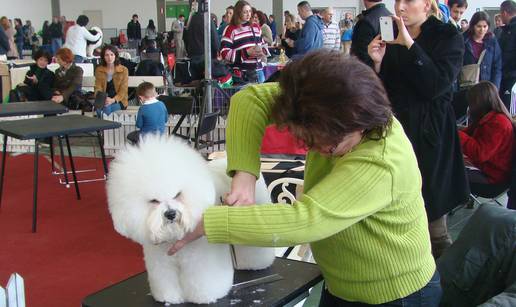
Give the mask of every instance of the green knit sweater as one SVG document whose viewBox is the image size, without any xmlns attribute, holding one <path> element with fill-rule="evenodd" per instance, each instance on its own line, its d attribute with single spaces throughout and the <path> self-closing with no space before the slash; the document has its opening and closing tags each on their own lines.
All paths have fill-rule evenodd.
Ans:
<svg viewBox="0 0 516 307">
<path fill-rule="evenodd" d="M 399 122 L 395 118 L 384 139 L 376 140 L 366 138 L 349 153 L 341 157 L 325 157 L 314 152 L 308 154 L 306 165 L 303 195 L 293 205 L 269 204 L 259 206 L 237 207 L 218 206 L 209 208 L 204 215 L 204 224 L 208 241 L 212 243 L 229 243 L 262 246 L 291 246 L 303 243 L 310 243 L 314 257 L 323 274 L 327 287 L 332 294 L 346 300 L 377 304 L 387 302 L 404 297 L 420 289 L 428 283 L 435 271 L 435 263 L 432 255 L 426 214 L 421 192 L 421 177 L 412 147 Z M 247 88 L 235 95 L 231 102 L 227 135 L 228 171 L 242 170 L 258 176 L 260 166 L 259 153 L 261 141 L 266 125 L 270 123 L 271 107 L 279 90 L 278 84 L 266 84 Z"/>
</svg>

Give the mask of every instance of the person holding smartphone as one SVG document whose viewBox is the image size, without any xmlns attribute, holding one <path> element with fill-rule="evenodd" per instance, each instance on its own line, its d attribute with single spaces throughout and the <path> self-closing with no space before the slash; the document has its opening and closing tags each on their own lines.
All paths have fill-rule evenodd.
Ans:
<svg viewBox="0 0 516 307">
<path fill-rule="evenodd" d="M 52 88 L 54 81 L 54 73 L 47 68 L 48 64 L 51 62 L 52 56 L 45 50 L 40 49 L 34 53 L 33 58 L 36 63 L 31 65 L 29 70 L 26 74 L 24 82 L 16 87 L 16 92 L 18 96 L 16 100 L 19 101 L 37 101 L 50 100 L 52 96 Z"/>
<path fill-rule="evenodd" d="M 235 75 L 241 77 L 244 82 L 261 83 L 265 82 L 265 76 L 263 71 L 264 59 L 270 55 L 267 46 L 262 38 L 261 27 L 257 24 L 252 22 L 252 7 L 248 2 L 240 0 L 236 3 L 230 25 L 225 29 L 221 42 L 221 56 L 232 65 Z"/>
<path fill-rule="evenodd" d="M 422 190 L 430 226 L 429 228 L 434 256 L 438 257 L 451 243 L 446 224 L 446 214 L 457 206 L 468 201 L 469 189 L 452 106 L 452 85 L 462 66 L 464 50 L 464 42 L 462 36 L 452 25 L 443 23 L 438 17 L 440 13 L 435 0 L 396 0 L 395 5 L 396 16 L 392 16 L 398 30 L 395 41 L 384 42 L 379 34 L 368 46 L 368 53 L 374 63 L 374 68 L 383 80 L 396 116 L 401 123 L 414 148 L 423 180 Z"/>
</svg>

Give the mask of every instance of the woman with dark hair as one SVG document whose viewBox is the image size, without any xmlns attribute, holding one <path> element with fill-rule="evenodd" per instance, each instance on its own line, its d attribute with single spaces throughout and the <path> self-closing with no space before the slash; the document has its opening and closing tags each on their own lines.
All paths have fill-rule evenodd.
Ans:
<svg viewBox="0 0 516 307">
<path fill-rule="evenodd" d="M 50 31 L 49 22 L 48 20 L 45 20 L 43 24 L 41 33 L 42 41 L 42 45 L 50 45 L 51 41 L 51 35 Z"/>
<path fill-rule="evenodd" d="M 272 36 L 272 31 L 267 22 L 268 20 L 266 14 L 261 11 L 257 10 L 257 11 L 253 13 L 253 22 L 258 24 L 261 26 L 262 36 L 261 36 L 265 43 L 266 43 L 270 46 L 274 43 L 273 34 Z"/>
<path fill-rule="evenodd" d="M 101 37 L 101 33 L 91 34 L 89 30 L 85 28 L 89 21 L 88 17 L 84 15 L 80 15 L 77 19 L 76 24 L 70 27 L 66 33 L 66 41 L 64 46 L 68 48 L 72 51 L 75 56 L 75 63 L 82 63 L 86 57 L 86 53 L 87 45 L 88 41 L 94 42 L 98 41 Z"/>
<path fill-rule="evenodd" d="M 474 184 L 505 184 L 509 182 L 511 173 L 514 142 L 514 129 L 515 125 L 509 113 L 498 94 L 498 90 L 494 84 L 488 81 L 483 81 L 470 88 L 467 94 L 467 98 L 469 105 L 469 123 L 467 128 L 459 132 L 460 140 L 463 154 L 466 156 L 466 163 L 469 162 L 475 169 L 467 168 L 468 178 L 473 190 Z"/>
<path fill-rule="evenodd" d="M 33 58 L 36 63 L 31 65 L 29 70 L 27 73 L 23 84 L 17 86 L 16 91 L 19 96 L 19 101 L 35 101 L 50 100 L 52 97 L 52 89 L 54 81 L 54 73 L 47 68 L 48 64 L 52 62 L 52 56 L 47 51 L 40 49 L 34 53 Z"/>
<path fill-rule="evenodd" d="M 321 50 L 308 54 L 300 60 L 290 63 L 282 72 L 279 84 L 271 83 L 248 87 L 235 95 L 231 102 L 227 135 L 228 173 L 233 177 L 231 191 L 227 196 L 224 205 L 208 208 L 195 230 L 173 245 L 168 253 L 174 254 L 187 243 L 205 235 L 210 243 L 225 243 L 273 247 L 288 246 L 309 242 L 315 259 L 326 281 L 319 306 L 364 306 L 370 304 L 397 306 L 438 306 L 441 294 L 439 277 L 431 251 L 427 221 L 421 190 L 421 179 L 413 149 L 400 124 L 393 116 L 388 98 L 381 81 L 369 67 L 355 59 L 346 58 L 343 54 Z M 255 203 L 254 187 L 260 174 L 260 146 L 265 126 L 271 123 L 286 127 L 310 148 L 306 162 L 303 194 L 292 205 L 280 204 L 250 205 Z"/>
<path fill-rule="evenodd" d="M 396 0 L 395 5 L 396 16 L 392 16 L 399 30 L 395 41 L 385 43 L 378 35 L 369 45 L 368 52 L 374 64 L 374 68 L 380 75 L 383 80 L 395 113 L 412 144 L 418 161 L 423 180 L 422 189 L 430 225 L 430 233 L 434 255 L 436 259 L 452 242 L 447 230 L 446 221 L 446 213 L 469 200 L 469 189 L 457 132 L 456 121 L 451 103 L 452 97 L 452 84 L 457 77 L 462 65 L 462 56 L 464 52 L 464 44 L 461 35 L 453 25 L 441 21 L 435 16 L 440 16 L 440 11 L 435 0 Z"/>
<path fill-rule="evenodd" d="M 153 20 L 151 19 L 150 19 L 147 26 L 145 33 L 147 40 L 156 40 L 157 34 L 155 25 Z"/>
<path fill-rule="evenodd" d="M 63 104 L 73 109 L 78 109 L 79 105 L 74 105 L 75 102 L 71 98 L 73 93 L 81 89 L 82 83 L 83 72 L 82 68 L 75 65 L 74 60 L 74 56 L 71 50 L 63 47 L 57 50 L 55 57 L 59 67 L 55 72 L 55 79 L 53 88 L 54 92 L 51 98 L 52 102 Z"/>
<path fill-rule="evenodd" d="M 469 28 L 464 34 L 465 49 L 463 63 L 464 65 L 475 64 L 481 60 L 480 67 L 480 80 L 491 81 L 499 89 L 502 75 L 502 57 L 500 47 L 494 34 L 489 31 L 490 25 L 489 17 L 486 12 L 481 11 L 475 13 L 472 17 L 469 23 Z"/>
<path fill-rule="evenodd" d="M 24 39 L 23 26 L 22 22 L 20 18 L 15 18 L 14 21 L 14 28 L 16 31 L 16 33 L 14 37 L 15 38 L 15 42 L 19 56 L 20 59 L 23 59 L 23 49 Z"/>
<path fill-rule="evenodd" d="M 245 82 L 262 83 L 266 80 L 263 70 L 263 59 L 270 55 L 267 47 L 262 38 L 261 27 L 257 24 L 252 22 L 252 8 L 248 2 L 240 0 L 236 3 L 230 24 L 224 32 L 221 42 L 221 56 L 232 65 L 235 75 L 240 76 Z"/>
<path fill-rule="evenodd" d="M 102 117 L 102 113 L 108 115 L 117 110 L 125 109 L 128 104 L 128 69 L 124 66 L 120 64 L 118 49 L 112 45 L 105 45 L 101 51 L 101 65 L 98 66 L 95 71 L 95 93 L 102 92 L 106 93 L 106 97 L 104 107 L 96 110 L 98 117 Z"/>
</svg>

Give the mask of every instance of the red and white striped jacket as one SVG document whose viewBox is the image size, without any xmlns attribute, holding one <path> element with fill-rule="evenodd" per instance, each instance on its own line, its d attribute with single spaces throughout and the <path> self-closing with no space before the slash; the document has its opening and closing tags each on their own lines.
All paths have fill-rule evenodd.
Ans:
<svg viewBox="0 0 516 307">
<path fill-rule="evenodd" d="M 264 54 L 268 56 L 270 55 L 267 47 L 261 36 L 262 35 L 260 26 L 256 24 L 245 23 L 239 26 L 228 25 L 224 31 L 221 43 L 221 56 L 227 61 L 231 63 L 233 67 L 243 70 L 259 70 L 263 68 L 263 64 L 261 58 L 250 58 L 248 55 L 246 50 L 257 45 L 262 45 Z"/>
</svg>

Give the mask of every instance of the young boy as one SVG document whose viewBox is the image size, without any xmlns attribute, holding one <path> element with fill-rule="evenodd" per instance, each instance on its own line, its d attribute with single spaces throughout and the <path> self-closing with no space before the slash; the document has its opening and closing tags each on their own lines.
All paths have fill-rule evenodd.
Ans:
<svg viewBox="0 0 516 307">
<path fill-rule="evenodd" d="M 156 133 L 163 134 L 165 131 L 165 125 L 168 119 L 168 112 L 163 102 L 157 100 L 157 94 L 152 83 L 144 82 L 137 87 L 136 93 L 142 104 L 138 111 L 137 115 L 136 126 L 139 130 L 140 137 L 150 133 Z"/>
</svg>

